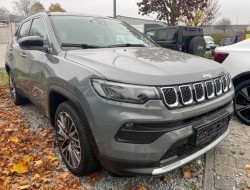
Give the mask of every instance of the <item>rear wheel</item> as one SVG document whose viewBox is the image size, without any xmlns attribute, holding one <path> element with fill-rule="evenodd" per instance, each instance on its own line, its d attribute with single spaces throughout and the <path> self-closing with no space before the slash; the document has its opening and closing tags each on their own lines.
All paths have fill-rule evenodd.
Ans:
<svg viewBox="0 0 250 190">
<path fill-rule="evenodd" d="M 246 80 L 237 85 L 235 89 L 235 97 L 234 102 L 235 114 L 240 121 L 247 125 L 250 125 L 250 80 Z"/>
<path fill-rule="evenodd" d="M 63 159 L 67 167 L 73 174 L 78 175 L 88 175 L 94 172 L 99 169 L 99 165 L 93 151 L 92 150 L 90 144 L 89 136 L 87 126 L 88 128 L 88 124 L 85 119 L 81 117 L 75 106 L 70 102 L 64 102 L 58 106 L 56 113 L 55 122 L 56 135 L 59 148 Z"/>
<path fill-rule="evenodd" d="M 11 97 L 12 100 L 15 105 L 20 105 L 24 103 L 25 99 L 25 98 L 22 97 L 17 91 L 16 85 L 15 82 L 13 75 L 11 71 L 9 71 L 9 86 Z"/>
</svg>

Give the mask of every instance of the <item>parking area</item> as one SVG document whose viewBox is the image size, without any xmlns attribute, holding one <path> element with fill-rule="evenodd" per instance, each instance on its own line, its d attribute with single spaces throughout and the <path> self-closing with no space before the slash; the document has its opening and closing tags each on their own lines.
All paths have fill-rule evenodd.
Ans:
<svg viewBox="0 0 250 190">
<path fill-rule="evenodd" d="M 7 46 L 9 44 L 0 44 L 0 68 L 3 68 L 5 63 L 5 57 Z"/>
</svg>

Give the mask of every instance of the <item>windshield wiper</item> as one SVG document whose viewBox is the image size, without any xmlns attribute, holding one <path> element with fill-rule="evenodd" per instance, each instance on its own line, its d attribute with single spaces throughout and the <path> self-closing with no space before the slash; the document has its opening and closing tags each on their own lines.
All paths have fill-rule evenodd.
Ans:
<svg viewBox="0 0 250 190">
<path fill-rule="evenodd" d="M 125 44 L 118 44 L 106 46 L 107 48 L 118 47 L 145 47 L 145 45 L 143 44 L 133 44 L 127 43 Z"/>
<path fill-rule="evenodd" d="M 78 47 L 83 49 L 98 48 L 105 48 L 101 46 L 100 46 L 85 44 L 78 44 L 66 43 L 62 43 L 61 46 L 64 47 Z"/>
</svg>

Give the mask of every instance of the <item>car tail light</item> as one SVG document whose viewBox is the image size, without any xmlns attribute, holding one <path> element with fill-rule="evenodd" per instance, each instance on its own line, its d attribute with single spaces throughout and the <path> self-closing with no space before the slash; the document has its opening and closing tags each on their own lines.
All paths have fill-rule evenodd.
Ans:
<svg viewBox="0 0 250 190">
<path fill-rule="evenodd" d="M 179 46 L 178 44 L 178 51 L 182 52 L 183 46 L 181 43 Z"/>
<path fill-rule="evenodd" d="M 224 63 L 222 62 L 227 58 L 229 54 L 228 53 L 224 53 L 216 52 L 214 54 L 214 61 L 216 61 L 220 63 Z"/>
</svg>

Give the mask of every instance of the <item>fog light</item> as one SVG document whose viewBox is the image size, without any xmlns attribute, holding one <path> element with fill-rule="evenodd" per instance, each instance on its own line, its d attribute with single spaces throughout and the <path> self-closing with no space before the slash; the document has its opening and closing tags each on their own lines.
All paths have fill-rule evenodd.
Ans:
<svg viewBox="0 0 250 190">
<path fill-rule="evenodd" d="M 126 125 L 125 123 L 125 128 L 132 128 L 134 124 L 132 123 L 127 123 Z"/>
</svg>

